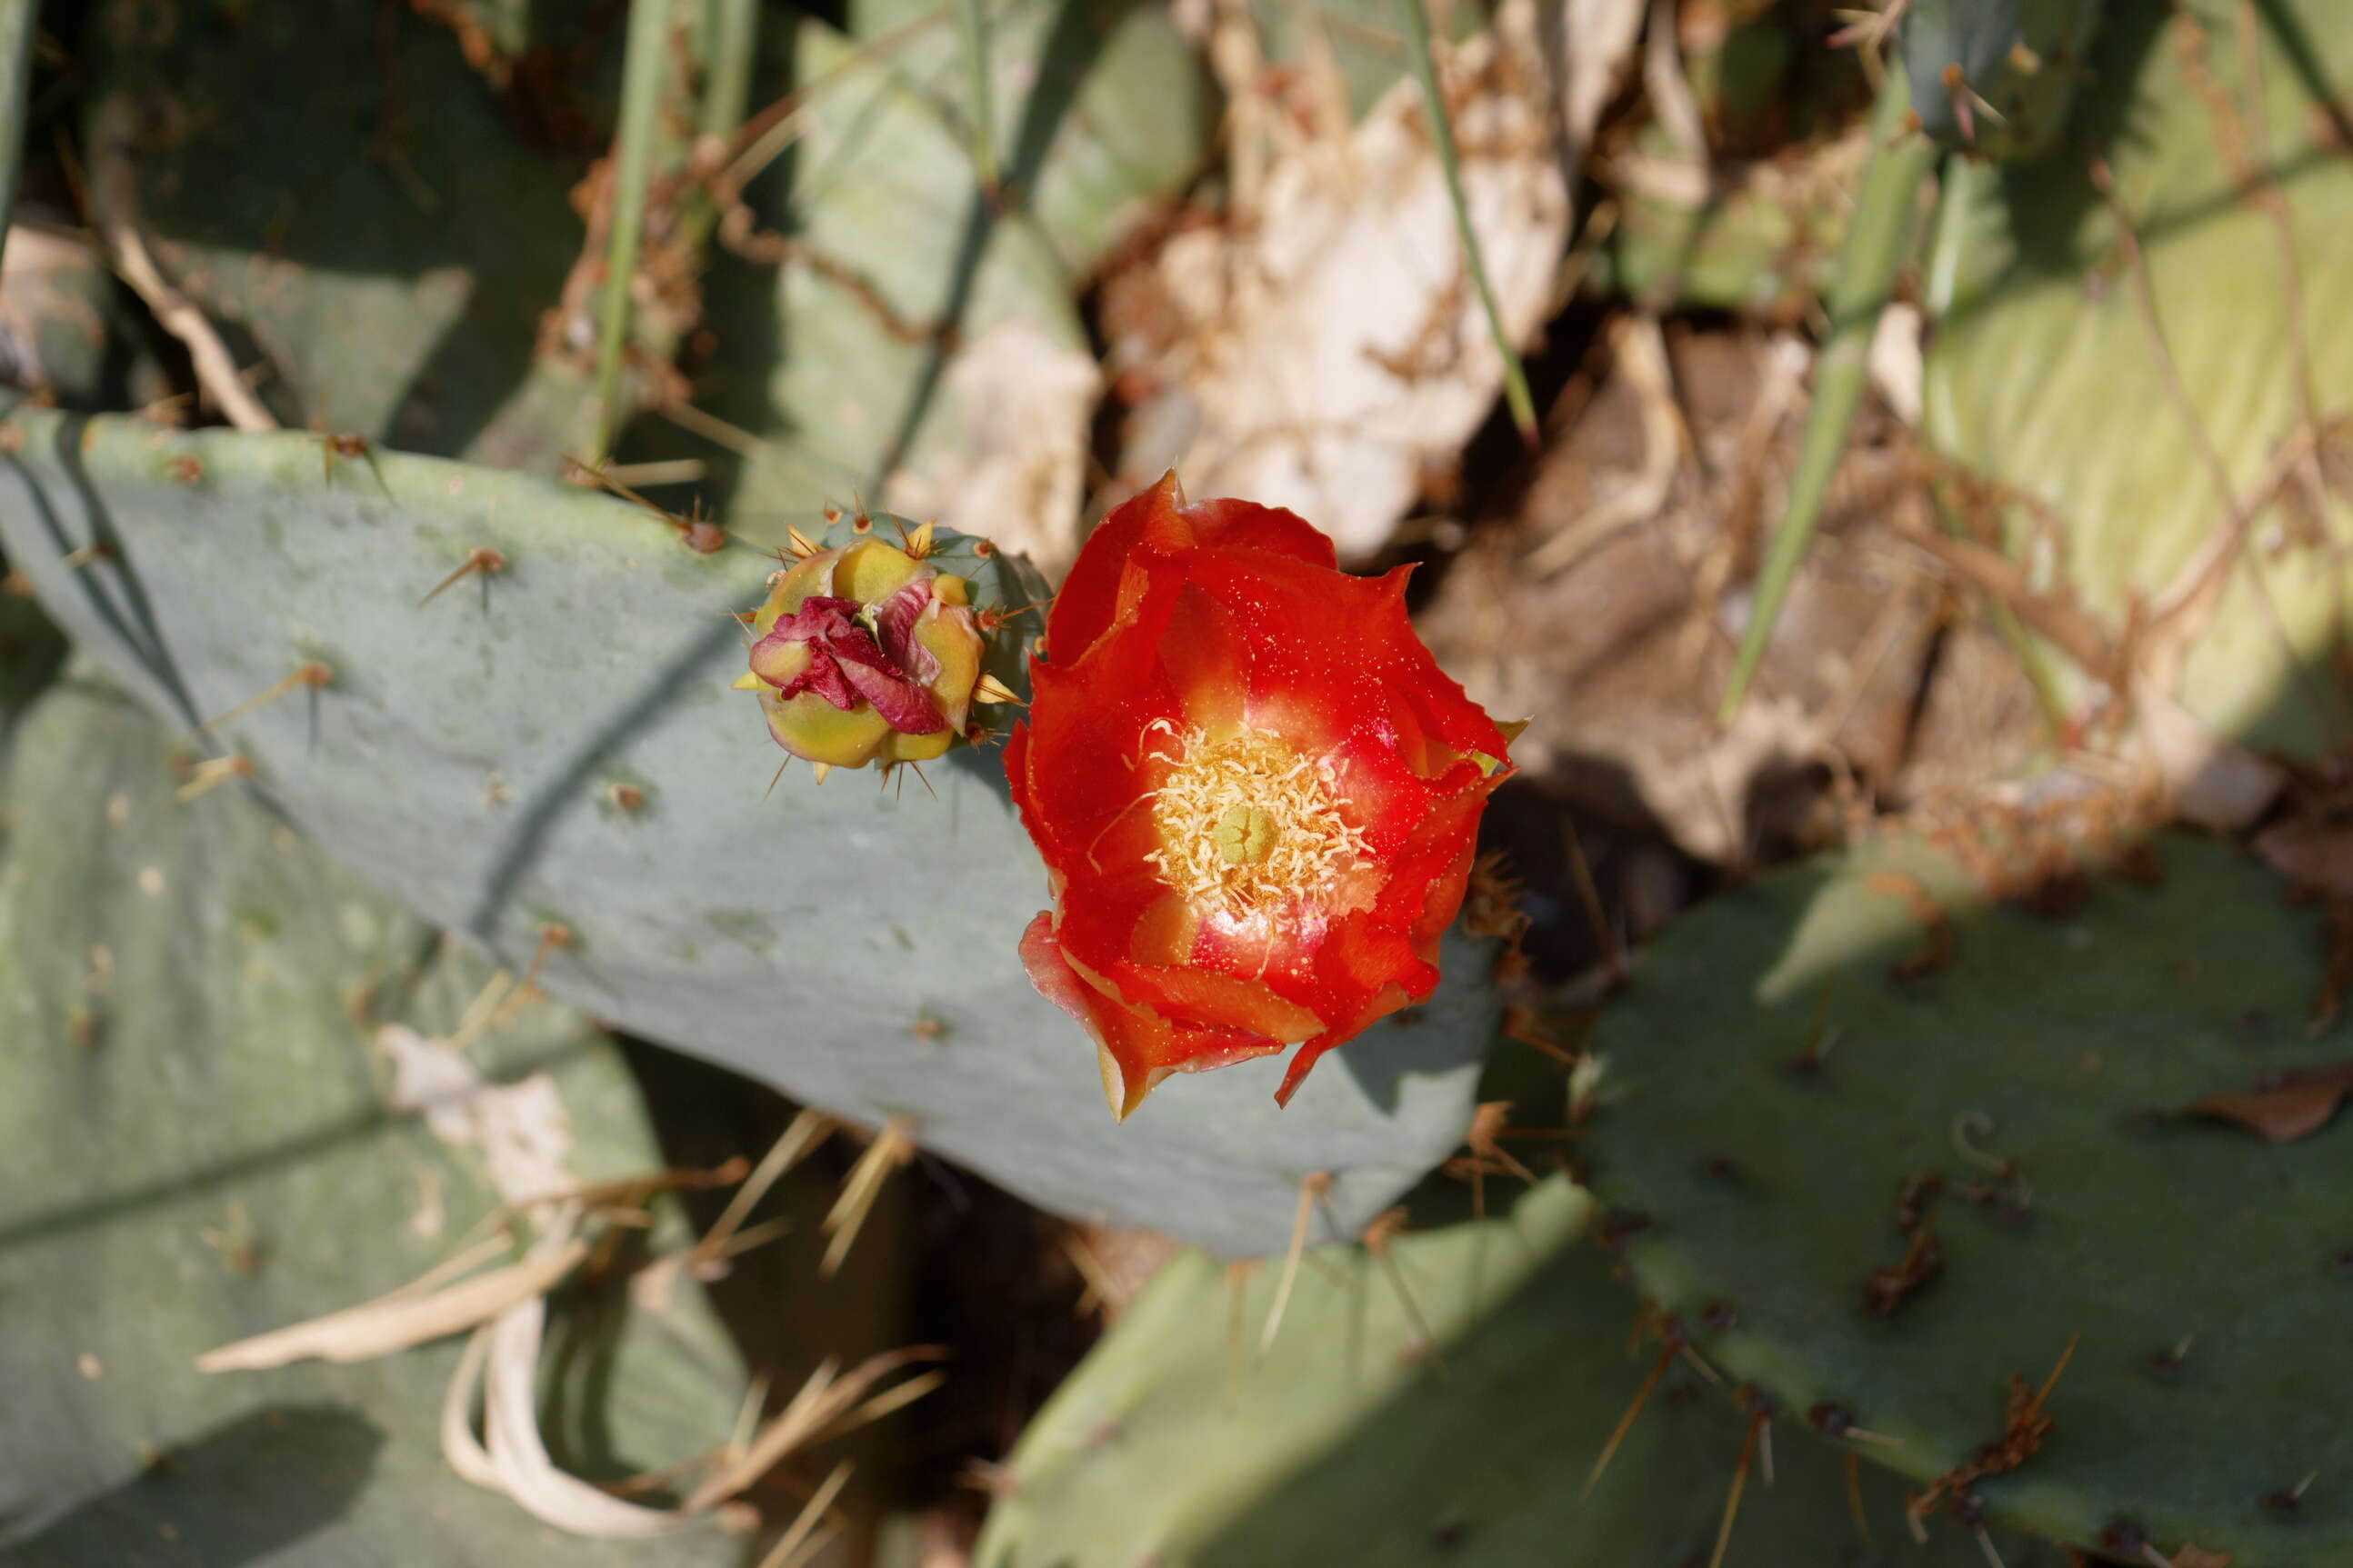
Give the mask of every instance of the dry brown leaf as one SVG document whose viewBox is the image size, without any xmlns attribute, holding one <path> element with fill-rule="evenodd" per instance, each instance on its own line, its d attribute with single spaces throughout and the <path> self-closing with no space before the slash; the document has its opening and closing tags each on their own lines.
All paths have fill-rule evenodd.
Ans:
<svg viewBox="0 0 2353 1568">
<path fill-rule="evenodd" d="M 2332 814 L 2292 816 L 2261 832 L 2253 841 L 2258 854 L 2276 870 L 2298 883 L 2337 897 L 2353 897 L 2353 821 L 2337 820 Z"/>
<path fill-rule="evenodd" d="M 1888 536 L 1897 521 L 1926 509 L 1899 433 L 1859 443 L 1842 466 L 1825 526 L 1827 542 L 1800 574 L 1755 695 L 1727 728 L 1716 725 L 1714 707 L 1748 596 L 1739 579 L 1746 542 L 1768 524 L 1780 474 L 1795 458 L 1811 355 L 1796 336 L 1671 324 L 1664 334 L 1671 377 L 1658 377 L 1649 328 L 1633 322 L 1599 344 L 1552 415 L 1553 437 L 1508 527 L 1472 530 L 1416 621 L 1445 668 L 1492 711 L 1532 714 L 1535 721 L 1512 752 L 1525 775 L 1550 775 L 1580 814 L 1662 829 L 1683 854 L 1720 864 L 1788 854 L 1834 842 L 1849 780 L 1891 781 L 1912 763 L 1913 713 L 1945 591 L 1933 567 Z M 1668 891 L 1680 874 L 1637 850 L 1603 878 L 1641 877 L 1644 890 Z M 2010 731 L 1975 712 L 1965 724 L 1973 758 L 2010 742 Z M 1662 471 L 1674 476 L 1664 509 L 1645 519 L 1646 487 Z M 2030 688 L 2019 678 L 2021 729 L 2041 737 Z M 1528 560 L 1535 551 L 1562 564 L 1551 577 L 1533 577 Z M 1636 910 L 1631 935 L 1643 936 L 1659 917 Z"/>
<path fill-rule="evenodd" d="M 2345 1096 L 2353 1090 L 2353 1061 L 2268 1074 L 2249 1089 L 2213 1092 L 2178 1109 L 2175 1115 L 2213 1118 L 2232 1121 L 2274 1143 L 2293 1142 L 2311 1135 L 2330 1121 Z"/>
<path fill-rule="evenodd" d="M 1650 523 L 1668 506 L 1682 465 L 1685 443 L 1683 419 L 1676 403 L 1668 347 L 1659 318 L 1645 312 L 1614 318 L 1605 329 L 1612 373 L 1633 393 L 1640 407 L 1643 456 L 1638 466 L 1619 483 L 1602 483 L 1620 476 L 1602 476 L 1591 508 L 1542 543 L 1527 556 L 1526 570 L 1543 575 L 1574 564 L 1622 530 Z"/>
<path fill-rule="evenodd" d="M 2171 1568 L 2232 1568 L 2233 1556 L 2227 1552 L 2211 1552 L 2200 1548 L 2193 1543 L 2185 1543 L 2170 1559 Z"/>
<path fill-rule="evenodd" d="M 1635 50 L 1646 8 L 1644 0 L 1570 0 L 1564 5 L 1545 7 L 1538 26 L 1556 32 L 1549 46 L 1556 58 L 1551 68 L 1557 86 L 1562 163 L 1566 168 L 1580 169 L 1590 151 L 1603 112 L 1633 73 Z"/>
<path fill-rule="evenodd" d="M 2186 821 L 2232 833 L 2251 826 L 2268 810 L 2285 784 L 2285 773 L 2275 765 L 2221 738 L 2176 702 L 2144 682 L 2135 690 L 2134 702 L 2142 740 L 2180 815 Z M 2353 868 L 2353 853 L 2348 853 L 2348 868 Z"/>
<path fill-rule="evenodd" d="M 1300 511 L 1333 535 L 1344 557 L 1361 558 L 1380 548 L 1419 494 L 1427 470 L 1451 463 L 1495 404 L 1504 369 L 1465 265 L 1417 84 L 1405 79 L 1382 97 L 1350 137 L 1280 148 L 1266 173 L 1255 225 L 1181 233 L 1159 255 L 1155 279 L 1171 329 L 1143 374 L 1166 394 L 1141 410 L 1126 465 L 1131 479 L 1176 466 L 1194 495 L 1243 495 Z M 1568 232 L 1569 201 L 1555 136 L 1535 8 L 1517 0 L 1498 9 L 1493 31 L 1455 51 L 1447 77 L 1465 200 L 1507 332 L 1525 342 L 1548 313 Z"/>
<path fill-rule="evenodd" d="M 938 520 L 963 532 L 989 539 L 1004 550 L 1027 555 L 1051 581 L 1060 581 L 1079 546 L 1090 424 L 1103 390 L 1100 365 L 1086 348 L 1064 345 L 1027 318 L 1011 318 L 990 326 L 952 360 L 946 373 L 944 406 L 957 429 L 929 440 L 914 462 L 888 475 L 882 489 L 885 505 L 910 517 Z"/>
</svg>

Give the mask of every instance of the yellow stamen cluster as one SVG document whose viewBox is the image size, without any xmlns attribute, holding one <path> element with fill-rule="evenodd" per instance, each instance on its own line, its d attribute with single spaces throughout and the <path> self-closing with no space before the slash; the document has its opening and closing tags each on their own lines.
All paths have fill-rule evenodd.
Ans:
<svg viewBox="0 0 2353 1568">
<path fill-rule="evenodd" d="M 1343 820 L 1311 762 L 1276 735 L 1246 729 L 1216 741 L 1195 728 L 1177 737 L 1176 767 L 1151 797 L 1154 821 L 1163 846 L 1148 857 L 1172 888 L 1232 915 L 1247 915 L 1290 899 L 1309 897 L 1325 889 L 1367 849 L 1361 831 Z"/>
</svg>

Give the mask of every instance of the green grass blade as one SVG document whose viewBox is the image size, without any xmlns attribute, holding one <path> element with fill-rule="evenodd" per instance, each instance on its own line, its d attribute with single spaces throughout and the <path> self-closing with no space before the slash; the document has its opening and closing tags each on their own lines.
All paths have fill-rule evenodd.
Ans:
<svg viewBox="0 0 2353 1568">
<path fill-rule="evenodd" d="M 729 143 L 745 122 L 757 58 L 759 0 L 702 0 L 701 50 L 703 64 L 700 99 L 695 110 L 694 133 L 699 141 Z M 722 215 L 709 185 L 699 183 L 683 193 L 680 205 L 678 232 L 681 244 L 700 247 Z"/>
<path fill-rule="evenodd" d="M 597 408 L 596 437 L 586 460 L 593 467 L 603 465 L 614 434 L 620 365 L 628 331 L 630 285 L 638 262 L 665 72 L 670 61 L 670 36 L 674 0 L 633 0 L 629 16 L 616 154 L 615 185 L 604 292 L 601 303 L 596 377 Z"/>
<path fill-rule="evenodd" d="M 985 0 L 953 0 L 961 45 L 969 76 L 974 163 L 983 184 L 990 193 L 997 189 L 998 173 L 996 156 L 992 87 L 987 53 L 987 21 Z"/>
<path fill-rule="evenodd" d="M 758 0 L 706 0 L 705 88 L 695 121 L 699 135 L 727 138 L 735 132 L 747 114 L 755 58 L 759 16 Z"/>
<path fill-rule="evenodd" d="M 1398 0 L 1408 53 L 1425 100 L 1432 141 L 1446 184 L 1468 269 L 1476 289 L 1504 367 L 1506 399 L 1517 428 L 1532 447 L 1537 441 L 1537 429 L 1533 402 L 1522 361 L 1503 321 L 1471 221 L 1461 183 L 1457 147 L 1436 71 L 1430 31 L 1421 0 Z"/>
<path fill-rule="evenodd" d="M 1888 300 L 1913 234 L 1917 192 L 1941 153 L 1934 142 L 1906 127 L 1911 98 L 1901 73 L 1890 72 L 1878 100 L 1871 127 L 1872 147 L 1829 306 L 1829 325 L 1815 363 L 1814 392 L 1783 518 L 1756 583 L 1754 605 L 1717 717 L 1725 721 L 1736 711 L 1759 663 L 1799 565 L 1811 540 L 1867 379 L 1869 349 L 1881 310 Z"/>
</svg>

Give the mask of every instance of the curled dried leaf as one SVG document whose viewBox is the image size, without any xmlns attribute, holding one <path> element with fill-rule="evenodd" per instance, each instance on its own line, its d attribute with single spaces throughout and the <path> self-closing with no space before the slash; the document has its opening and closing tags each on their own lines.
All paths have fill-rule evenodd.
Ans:
<svg viewBox="0 0 2353 1568">
<path fill-rule="evenodd" d="M 2353 1061 L 2268 1073 L 2247 1089 L 2212 1092 L 2176 1109 L 2173 1115 L 2229 1121 L 2274 1143 L 2295 1142 L 2316 1132 L 2332 1120 L 2345 1096 L 2353 1090 Z"/>
</svg>

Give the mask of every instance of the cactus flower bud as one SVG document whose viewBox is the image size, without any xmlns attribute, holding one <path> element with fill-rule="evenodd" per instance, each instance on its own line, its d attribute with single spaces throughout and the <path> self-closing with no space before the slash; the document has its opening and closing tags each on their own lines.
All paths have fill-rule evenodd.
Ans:
<svg viewBox="0 0 2353 1568">
<path fill-rule="evenodd" d="M 1047 866 L 1054 906 L 1029 925 L 1019 948 L 1032 984 L 1092 1035 L 1113 1115 L 1124 1119 L 1164 1077 L 1300 1047 L 1275 1097 L 1286 1101 L 1318 1056 L 1434 989 L 1439 940 L 1463 901 L 1483 802 L 1508 773 L 1505 732 L 1442 673 L 1407 620 L 1404 570 L 1369 580 L 1337 571 L 1330 540 L 1293 513 L 1229 500 L 1187 506 L 1173 476 L 1110 513 L 1088 539 L 1048 619 L 1049 660 L 1033 660 L 1031 704 L 1005 756 L 1013 799 Z"/>
<path fill-rule="evenodd" d="M 920 534 L 908 550 L 871 538 L 811 553 L 773 579 L 771 595 L 753 617 L 750 671 L 734 685 L 757 691 L 771 733 L 786 752 L 827 767 L 918 762 L 939 756 L 962 737 L 981 669 L 983 637 L 965 580 L 936 570 L 923 560 Z"/>
</svg>

